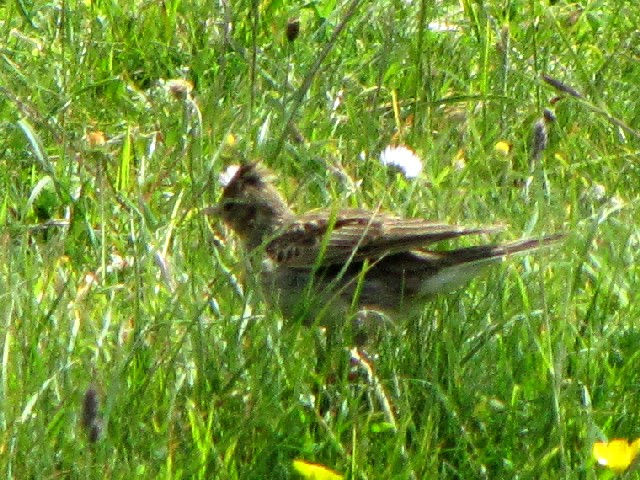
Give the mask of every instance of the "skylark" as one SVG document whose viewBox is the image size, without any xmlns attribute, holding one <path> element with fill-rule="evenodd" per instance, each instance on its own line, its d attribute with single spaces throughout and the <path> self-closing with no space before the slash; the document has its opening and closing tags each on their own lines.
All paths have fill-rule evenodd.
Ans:
<svg viewBox="0 0 640 480">
<path fill-rule="evenodd" d="M 240 167 L 225 187 L 218 205 L 208 211 L 219 216 L 238 236 L 250 254 L 252 268 L 257 274 L 267 300 L 280 308 L 285 316 L 302 316 L 305 322 L 319 321 L 324 324 L 338 321 L 348 310 L 367 309 L 390 313 L 405 313 L 420 306 L 433 295 L 451 290 L 466 283 L 488 265 L 502 260 L 505 256 L 538 248 L 556 242 L 562 235 L 532 238 L 501 244 L 487 244 L 444 251 L 426 250 L 430 244 L 471 234 L 491 234 L 503 229 L 499 226 L 479 227 L 456 226 L 419 219 L 406 219 L 379 212 L 360 209 L 319 210 L 299 215 L 295 214 L 272 184 L 270 173 L 259 164 L 251 163 Z"/>
</svg>

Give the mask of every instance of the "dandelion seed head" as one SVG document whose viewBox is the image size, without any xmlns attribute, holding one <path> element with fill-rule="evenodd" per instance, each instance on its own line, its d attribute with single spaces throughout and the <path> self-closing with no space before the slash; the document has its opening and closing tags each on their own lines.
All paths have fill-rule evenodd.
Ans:
<svg viewBox="0 0 640 480">
<path fill-rule="evenodd" d="M 164 82 L 164 86 L 167 91 L 173 96 L 178 99 L 184 99 L 190 94 L 193 89 L 193 85 L 190 81 L 183 79 L 171 79 Z"/>
<path fill-rule="evenodd" d="M 288 19 L 286 30 L 286 35 L 289 42 L 295 41 L 298 36 L 300 32 L 300 23 L 299 19 L 295 18 Z"/>
<path fill-rule="evenodd" d="M 597 201 L 600 201 L 604 199 L 606 194 L 606 189 L 604 185 L 597 183 L 595 183 L 591 188 L 591 192 L 590 192 L 593 199 Z"/>
<path fill-rule="evenodd" d="M 380 155 L 380 160 L 383 165 L 390 167 L 394 167 L 398 169 L 408 178 L 416 178 L 421 172 L 423 167 L 422 162 L 418 156 L 412 150 L 405 146 L 399 145 L 401 146 L 387 146 Z"/>
</svg>

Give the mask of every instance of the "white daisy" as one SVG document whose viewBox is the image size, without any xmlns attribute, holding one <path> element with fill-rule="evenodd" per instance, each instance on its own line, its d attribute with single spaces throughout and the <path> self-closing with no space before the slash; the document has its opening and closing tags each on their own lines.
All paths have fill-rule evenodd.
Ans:
<svg viewBox="0 0 640 480">
<path fill-rule="evenodd" d="M 380 155 L 380 160 L 383 165 L 398 168 L 408 178 L 414 178 L 418 176 L 422 170 L 423 167 L 421 159 L 412 150 L 405 146 L 399 145 L 401 146 L 387 146 Z"/>
</svg>

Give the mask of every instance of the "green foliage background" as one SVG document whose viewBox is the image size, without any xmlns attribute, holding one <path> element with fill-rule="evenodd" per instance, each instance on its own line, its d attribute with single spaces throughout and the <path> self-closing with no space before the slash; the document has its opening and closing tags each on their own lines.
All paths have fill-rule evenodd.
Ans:
<svg viewBox="0 0 640 480">
<path fill-rule="evenodd" d="M 424 478 L 595 478 L 606 476 L 591 460 L 591 444 L 598 439 L 640 437 L 640 399 L 638 275 L 640 38 L 636 1 L 489 1 L 224 1 L 40 1 L 7 0 L 0 5 L 0 471 L 5 478 L 295 478 L 290 461 L 298 457 L 327 465 L 355 479 Z M 261 158 L 278 176 L 278 185 L 298 210 L 330 205 L 381 207 L 402 215 L 469 224 L 507 223 L 510 238 L 562 231 L 569 235 L 558 248 L 514 259 L 462 290 L 427 303 L 420 319 L 385 324 L 374 347 L 374 372 L 392 405 L 394 428 L 371 382 L 350 371 L 347 351 L 334 347 L 321 369 L 315 344 L 316 330 L 284 323 L 242 279 L 245 254 L 219 224 L 199 212 L 220 195 L 219 175 L 230 163 Z M 424 173 L 412 182 L 379 164 L 379 153 L 393 142 L 411 146 L 425 162 Z M 91 385 L 98 392 L 101 438 L 91 443 L 82 426 L 82 398 Z M 548 144 L 539 161 L 530 161 L 533 126 L 547 108 L 554 109 L 556 120 L 548 124 Z M 188 96 L 169 92 L 168 80 L 187 79 L 194 87 Z M 543 73 L 575 88 L 581 97 L 558 91 L 542 79 Z M 286 39 L 287 21 L 300 19 L 300 36 L 293 42 Z M 512 146 L 507 154 L 494 149 L 501 140 Z"/>
</svg>

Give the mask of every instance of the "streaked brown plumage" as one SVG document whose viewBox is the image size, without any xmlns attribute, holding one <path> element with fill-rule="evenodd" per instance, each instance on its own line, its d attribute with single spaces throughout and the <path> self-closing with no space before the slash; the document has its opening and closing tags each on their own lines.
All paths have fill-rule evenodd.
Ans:
<svg viewBox="0 0 640 480">
<path fill-rule="evenodd" d="M 241 166 L 224 189 L 220 202 L 213 210 L 240 238 L 248 250 L 262 255 L 260 277 L 267 299 L 280 306 L 286 315 L 296 315 L 317 316 L 320 312 L 331 316 L 336 306 L 343 309 L 354 307 L 386 311 L 403 311 L 421 304 L 432 295 L 450 290 L 467 282 L 488 263 L 498 261 L 508 255 L 538 248 L 556 241 L 562 236 L 556 235 L 501 244 L 482 245 L 445 251 L 431 251 L 424 248 L 433 243 L 466 235 L 495 233 L 503 227 L 463 227 L 431 222 L 420 219 L 405 219 L 379 212 L 356 209 L 313 211 L 299 216 L 294 213 L 271 183 L 268 171 L 254 163 Z"/>
</svg>

